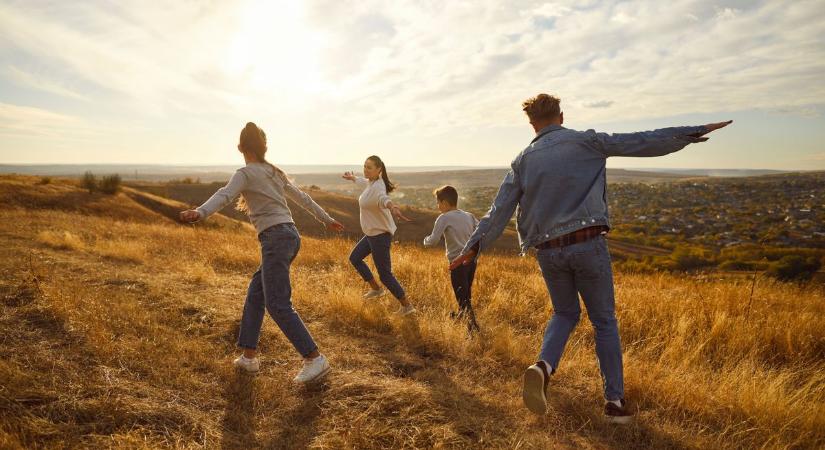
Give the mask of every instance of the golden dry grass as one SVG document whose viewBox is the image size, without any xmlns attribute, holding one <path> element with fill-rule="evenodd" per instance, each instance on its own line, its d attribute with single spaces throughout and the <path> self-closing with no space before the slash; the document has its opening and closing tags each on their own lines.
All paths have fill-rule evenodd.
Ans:
<svg viewBox="0 0 825 450">
<path fill-rule="evenodd" d="M 390 297 L 366 304 L 359 298 L 364 287 L 346 261 L 352 241 L 304 239 L 292 276 L 295 305 L 335 368 L 326 383 L 306 390 L 290 385 L 299 359 L 269 318 L 261 338 L 262 372 L 252 379 L 233 372 L 231 362 L 246 283 L 258 264 L 258 245 L 252 232 L 227 228 L 191 228 L 164 221 L 138 223 L 67 210 L 0 209 L 0 336 L 0 448 L 611 448 L 816 448 L 825 445 L 825 298 L 822 286 L 798 286 L 759 279 L 749 312 L 749 281 L 657 275 L 616 274 L 617 310 L 623 339 L 627 395 L 638 412 L 635 425 L 619 428 L 602 423 L 600 382 L 586 313 L 569 343 L 560 370 L 552 380 L 550 413 L 544 417 L 533 416 L 520 405 L 520 374 L 535 357 L 551 307 L 533 257 L 482 256 L 474 292 L 482 334 L 468 340 L 463 327 L 446 318 L 454 304 L 442 253 L 405 244 L 394 248 L 394 270 L 421 312 L 413 319 L 399 319 L 391 313 L 398 307 Z"/>
</svg>

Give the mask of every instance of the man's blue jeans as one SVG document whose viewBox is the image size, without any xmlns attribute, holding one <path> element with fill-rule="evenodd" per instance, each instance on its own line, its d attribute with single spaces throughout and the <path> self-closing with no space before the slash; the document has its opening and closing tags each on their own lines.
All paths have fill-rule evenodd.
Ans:
<svg viewBox="0 0 825 450">
<path fill-rule="evenodd" d="M 599 236 L 588 241 L 558 248 L 538 250 L 537 259 L 550 294 L 553 307 L 553 315 L 546 328 L 539 359 L 547 362 L 556 370 L 569 337 L 579 320 L 581 311 L 579 299 L 580 294 L 595 332 L 595 348 L 604 385 L 604 395 L 607 400 L 618 400 L 624 398 L 622 352 L 614 306 L 615 302 L 611 262 L 605 237 Z"/>
<path fill-rule="evenodd" d="M 392 237 L 391 233 L 384 233 L 374 236 L 364 236 L 356 245 L 351 252 L 349 260 L 361 276 L 366 283 L 375 278 L 366 263 L 363 261 L 368 255 L 372 254 L 372 258 L 379 275 L 380 280 L 397 299 L 401 299 L 405 298 L 405 291 L 392 273 L 392 269 L 390 252 Z"/>
<path fill-rule="evenodd" d="M 238 340 L 238 347 L 253 349 L 257 348 L 261 328 L 265 310 L 269 313 L 284 334 L 301 356 L 306 357 L 318 348 L 297 312 L 293 309 L 291 299 L 291 289 L 289 273 L 291 263 L 297 255 L 300 248 L 300 237 L 294 223 L 282 223 L 266 229 L 258 235 L 262 252 L 262 264 L 254 274 L 250 282 L 244 307 Z"/>
</svg>

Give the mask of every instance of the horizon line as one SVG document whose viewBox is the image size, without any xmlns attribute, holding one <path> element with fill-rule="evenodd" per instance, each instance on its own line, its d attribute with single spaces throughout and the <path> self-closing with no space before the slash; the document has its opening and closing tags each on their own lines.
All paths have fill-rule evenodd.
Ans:
<svg viewBox="0 0 825 450">
<path fill-rule="evenodd" d="M 161 167 L 200 168 L 233 167 L 243 164 L 196 164 L 174 163 L 165 164 L 153 163 L 0 163 L 0 167 L 28 167 L 61 166 L 71 167 L 86 166 L 128 166 Z M 608 167 L 614 170 L 638 170 L 643 171 L 666 170 L 692 170 L 761 171 L 784 172 L 812 172 L 821 171 L 825 169 L 805 169 L 745 168 L 740 167 L 736 168 L 718 167 L 707 168 L 695 167 Z M 465 169 L 469 170 L 476 169 L 507 169 L 509 165 L 492 166 L 494 165 L 406 165 L 400 164 L 392 167 L 405 168 L 414 168 Z M 284 163 L 278 165 L 285 166 L 325 167 L 361 165 L 362 163 L 303 164 L 299 163 Z"/>
</svg>

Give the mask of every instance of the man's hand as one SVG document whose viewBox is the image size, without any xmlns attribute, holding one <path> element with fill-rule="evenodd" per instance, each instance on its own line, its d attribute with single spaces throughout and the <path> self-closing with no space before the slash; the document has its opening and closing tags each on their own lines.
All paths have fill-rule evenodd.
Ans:
<svg viewBox="0 0 825 450">
<path fill-rule="evenodd" d="M 467 265 L 471 263 L 475 258 L 478 252 L 476 247 L 471 249 L 466 253 L 461 255 L 449 265 L 449 269 L 453 270 L 457 268 L 462 265 Z"/>
<path fill-rule="evenodd" d="M 707 131 L 703 133 L 698 133 L 690 134 L 689 136 L 697 138 L 701 138 L 705 135 L 711 132 L 724 127 L 732 123 L 734 121 L 730 120 L 724 122 L 712 123 L 704 125 Z M 707 140 L 709 138 L 704 138 L 703 140 Z"/>
<path fill-rule="evenodd" d="M 341 223 L 336 220 L 334 220 L 334 221 L 327 224 L 326 223 L 326 228 L 332 231 L 340 232 L 344 231 L 344 227 Z"/>
<path fill-rule="evenodd" d="M 180 212 L 180 221 L 187 223 L 192 223 L 200 220 L 200 213 L 196 210 L 188 210 Z"/>
</svg>

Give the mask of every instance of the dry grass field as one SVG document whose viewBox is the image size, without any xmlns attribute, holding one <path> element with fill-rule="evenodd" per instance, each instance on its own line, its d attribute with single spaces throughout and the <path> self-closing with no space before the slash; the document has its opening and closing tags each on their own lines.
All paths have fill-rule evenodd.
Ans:
<svg viewBox="0 0 825 450">
<path fill-rule="evenodd" d="M 354 241 L 344 238 L 318 239 L 305 236 L 292 272 L 294 302 L 334 369 L 324 383 L 304 389 L 290 384 L 300 360 L 269 318 L 261 337 L 262 370 L 255 378 L 236 373 L 231 366 L 246 283 L 260 260 L 254 231 L 229 219 L 213 221 L 213 226 L 186 226 L 123 193 L 113 197 L 86 193 L 60 179 L 41 186 L 34 177 L 0 176 L 0 448 L 537 448 L 822 448 L 825 444 L 825 293 L 821 286 L 799 286 L 758 279 L 750 302 L 750 280 L 714 280 L 665 275 L 616 274 L 617 309 L 624 347 L 627 396 L 637 414 L 635 424 L 621 428 L 602 422 L 600 382 L 593 347 L 593 334 L 585 316 L 570 341 L 560 370 L 551 381 L 549 414 L 535 417 L 520 404 L 520 375 L 534 359 L 551 307 L 534 258 L 499 255 L 482 255 L 474 291 L 482 334 L 468 339 L 464 327 L 446 318 L 454 305 L 442 252 L 403 242 L 394 248 L 395 272 L 421 313 L 407 320 L 394 317 L 394 300 L 362 301 L 363 285 L 345 259 Z"/>
</svg>

